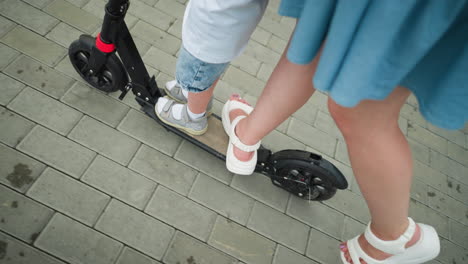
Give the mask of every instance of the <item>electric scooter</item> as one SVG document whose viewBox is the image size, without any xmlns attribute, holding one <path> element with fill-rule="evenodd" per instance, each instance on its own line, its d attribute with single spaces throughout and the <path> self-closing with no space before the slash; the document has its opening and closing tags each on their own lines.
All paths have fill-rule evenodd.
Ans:
<svg viewBox="0 0 468 264">
<path fill-rule="evenodd" d="M 209 129 L 204 135 L 198 136 L 189 135 L 178 129 L 164 124 L 155 114 L 154 107 L 159 97 L 164 96 L 164 91 L 159 89 L 154 76 L 150 77 L 124 20 L 125 16 L 130 4 L 128 0 L 109 0 L 105 7 L 105 14 L 101 31 L 97 36 L 83 35 L 69 46 L 69 57 L 72 64 L 81 77 L 90 85 L 106 93 L 121 91 L 120 100 L 124 98 L 128 92 L 132 91 L 143 112 L 167 129 L 224 161 L 229 140 L 223 129 L 220 117 L 214 114 L 209 117 L 208 122 Z M 344 176 L 335 166 L 320 155 L 302 150 L 283 150 L 275 153 L 262 147 L 258 151 L 258 160 L 255 171 L 270 177 L 273 184 L 303 199 L 319 201 L 329 199 L 335 195 L 337 189 L 346 189 L 348 184 Z"/>
</svg>

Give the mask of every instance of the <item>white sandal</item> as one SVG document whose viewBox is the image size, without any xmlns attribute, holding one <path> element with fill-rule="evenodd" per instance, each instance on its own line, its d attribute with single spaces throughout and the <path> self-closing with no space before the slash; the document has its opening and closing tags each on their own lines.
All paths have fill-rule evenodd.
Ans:
<svg viewBox="0 0 468 264">
<path fill-rule="evenodd" d="M 226 157 L 226 166 L 229 171 L 241 175 L 251 175 L 254 171 L 256 167 L 257 159 L 257 154 L 256 150 L 260 147 L 260 142 L 250 146 L 242 143 L 235 133 L 236 127 L 240 120 L 244 118 L 253 111 L 253 107 L 245 103 L 235 100 L 228 100 L 223 107 L 222 114 L 222 119 L 223 127 L 226 133 L 230 137 Z M 234 146 L 243 151 L 248 152 L 254 152 L 252 158 L 248 161 L 240 161 L 234 154 Z M 229 113 L 234 109 L 239 109 L 245 112 L 247 115 L 237 116 L 231 123 L 230 120 Z"/>
<path fill-rule="evenodd" d="M 364 260 L 368 264 L 420 264 L 435 258 L 440 253 L 440 242 L 436 230 L 431 226 L 417 223 L 421 231 L 421 237 L 417 243 L 406 249 L 405 246 L 412 238 L 416 230 L 416 223 L 409 217 L 409 225 L 406 231 L 398 239 L 390 241 L 385 241 L 380 239 L 371 232 L 370 223 L 366 229 L 364 235 L 369 244 L 382 251 L 394 255 L 384 260 L 377 260 L 367 255 L 362 249 L 358 241 L 359 236 L 352 239 L 347 242 L 347 246 L 350 257 L 354 264 L 361 264 L 360 259 Z M 345 257 L 345 253 L 341 251 L 341 259 L 344 264 L 349 264 Z"/>
<path fill-rule="evenodd" d="M 253 107 L 242 102 L 235 100 L 228 100 L 224 105 L 222 111 L 222 121 L 223 127 L 225 131 L 228 136 L 230 135 L 231 128 L 231 124 L 229 114 L 232 110 L 239 109 L 244 111 L 248 115 L 253 111 Z"/>
</svg>

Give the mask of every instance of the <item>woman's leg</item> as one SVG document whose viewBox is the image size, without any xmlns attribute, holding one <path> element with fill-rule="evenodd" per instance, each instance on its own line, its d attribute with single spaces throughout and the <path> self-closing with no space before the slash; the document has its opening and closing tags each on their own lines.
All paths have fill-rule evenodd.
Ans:
<svg viewBox="0 0 468 264">
<path fill-rule="evenodd" d="M 408 215 L 410 195 L 410 189 L 412 178 L 412 158 L 407 141 L 397 124 L 400 110 L 410 93 L 408 89 L 398 86 L 384 101 L 368 100 L 363 101 L 354 108 L 345 108 L 335 103 L 331 98 L 328 102 L 329 110 L 337 125 L 343 135 L 347 145 L 352 168 L 363 195 L 369 208 L 372 219 L 371 227 L 373 232 L 380 238 L 384 240 L 395 240 L 405 231 L 408 225 Z M 370 247 L 365 239 L 361 236 L 360 244 L 369 255 L 377 259 L 384 259 L 390 256 Z M 419 230 L 413 240 L 409 242 L 407 246 L 415 243 L 419 237 Z"/>
<path fill-rule="evenodd" d="M 249 145 L 253 145 L 264 137 L 279 125 L 302 106 L 306 103 L 315 90 L 312 84 L 312 78 L 316 70 L 319 54 L 311 63 L 304 65 L 300 65 L 292 63 L 286 57 L 286 51 L 285 50 L 268 81 L 252 113 L 246 118 L 240 121 L 236 130 L 236 134 L 243 143 Z M 234 147 L 234 153 L 237 158 L 242 161 L 248 161 L 252 156 L 254 152 L 244 152 Z M 240 110 L 233 110 L 230 114 L 231 121 L 239 115 L 246 115 Z"/>
</svg>

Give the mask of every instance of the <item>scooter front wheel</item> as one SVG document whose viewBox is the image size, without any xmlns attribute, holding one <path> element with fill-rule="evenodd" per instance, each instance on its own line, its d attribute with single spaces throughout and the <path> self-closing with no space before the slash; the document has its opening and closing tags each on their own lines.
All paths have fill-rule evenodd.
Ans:
<svg viewBox="0 0 468 264">
<path fill-rule="evenodd" d="M 119 90 L 123 90 L 128 81 L 128 76 L 119 58 L 113 53 L 108 55 L 106 62 L 100 72 L 94 73 L 90 71 L 88 65 L 93 47 L 95 44 L 95 38 L 88 35 L 82 35 L 79 39 L 70 44 L 68 54 L 71 62 L 75 69 L 85 81 L 95 88 L 105 92 L 114 92 Z"/>
</svg>

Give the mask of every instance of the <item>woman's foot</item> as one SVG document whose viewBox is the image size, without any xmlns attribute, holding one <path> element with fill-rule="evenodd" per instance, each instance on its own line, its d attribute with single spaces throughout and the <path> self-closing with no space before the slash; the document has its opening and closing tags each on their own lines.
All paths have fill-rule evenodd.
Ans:
<svg viewBox="0 0 468 264">
<path fill-rule="evenodd" d="M 235 157 L 241 161 L 249 161 L 253 156 L 254 152 L 245 152 L 241 150 L 234 146 L 234 153 Z M 243 139 L 244 134 L 243 125 L 245 121 L 245 119 L 240 121 L 236 128 L 235 133 L 244 144 L 251 145 L 257 143 L 255 142 L 244 142 Z M 235 109 L 229 112 L 229 114 L 230 124 L 236 117 L 241 116 L 248 116 L 248 113 L 247 113 L 241 109 Z M 232 94 L 229 100 L 234 100 L 249 105 L 248 102 L 243 99 L 237 94 Z"/>
<path fill-rule="evenodd" d="M 392 256 L 392 255 L 381 251 L 377 249 L 371 245 L 369 243 L 366 239 L 362 233 L 358 240 L 360 245 L 364 252 L 368 254 L 371 257 L 377 260 L 384 260 Z M 421 231 L 420 227 L 416 224 L 416 229 L 413 236 L 409 242 L 405 246 L 405 248 L 409 248 L 417 242 L 418 242 L 421 237 Z M 340 243 L 340 249 L 344 254 L 346 259 L 349 264 L 356 264 L 351 259 L 347 246 L 347 242 Z M 388 238 L 388 240 L 392 240 L 397 238 L 400 236 L 396 234 L 396 237 Z M 363 260 L 361 259 L 360 264 L 368 264 Z"/>
</svg>

